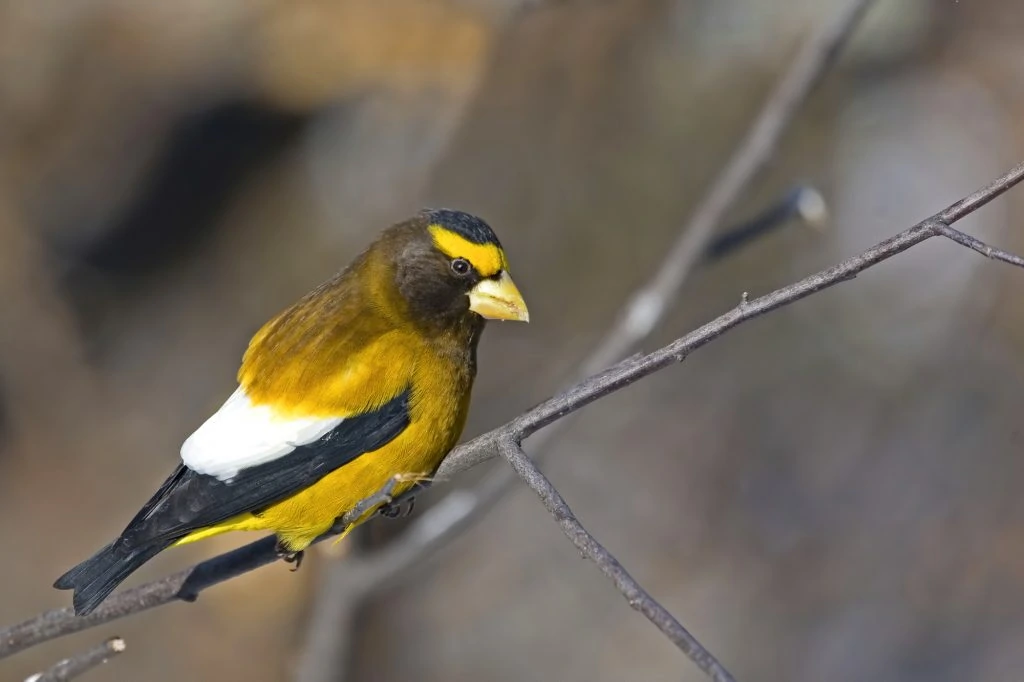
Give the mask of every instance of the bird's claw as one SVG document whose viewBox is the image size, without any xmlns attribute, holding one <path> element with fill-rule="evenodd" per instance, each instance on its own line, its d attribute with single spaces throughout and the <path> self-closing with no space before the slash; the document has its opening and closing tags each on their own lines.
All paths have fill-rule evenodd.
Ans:
<svg viewBox="0 0 1024 682">
<path fill-rule="evenodd" d="M 390 519 L 403 518 L 409 516 L 413 512 L 415 505 L 415 497 L 410 497 L 394 502 L 390 502 L 383 505 L 378 509 L 378 513 L 383 516 Z"/>
<path fill-rule="evenodd" d="M 285 547 L 279 539 L 274 547 L 278 557 L 286 563 L 291 565 L 289 570 L 293 572 L 297 571 L 301 566 L 304 556 L 305 551 L 291 551 Z"/>
</svg>

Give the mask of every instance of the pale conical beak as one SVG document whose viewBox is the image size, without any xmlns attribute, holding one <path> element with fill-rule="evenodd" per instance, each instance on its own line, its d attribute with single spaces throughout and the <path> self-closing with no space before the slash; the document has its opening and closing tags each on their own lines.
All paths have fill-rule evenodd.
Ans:
<svg viewBox="0 0 1024 682">
<path fill-rule="evenodd" d="M 528 310 L 520 292 L 507 272 L 503 272 L 498 279 L 484 279 L 475 285 L 468 295 L 470 300 L 470 309 L 487 319 L 491 319 L 528 322 L 529 318 Z"/>
</svg>

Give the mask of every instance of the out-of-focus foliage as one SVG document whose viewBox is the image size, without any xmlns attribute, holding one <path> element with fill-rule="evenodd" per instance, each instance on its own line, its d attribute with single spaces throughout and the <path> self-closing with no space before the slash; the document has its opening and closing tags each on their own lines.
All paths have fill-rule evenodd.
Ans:
<svg viewBox="0 0 1024 682">
<path fill-rule="evenodd" d="M 528 327 L 497 326 L 486 334 L 470 432 L 497 424 L 552 391 L 658 259 L 678 226 L 732 148 L 809 24 L 831 9 L 828 2 L 763 3 L 758 0 L 573 2 L 515 11 L 498 0 L 190 0 L 174 3 L 42 0 L 0 4 L 0 538 L 0 621 L 11 622 L 68 600 L 49 586 L 55 576 L 115 534 L 174 464 L 179 443 L 230 391 L 243 344 L 261 322 L 351 259 L 378 228 L 426 204 L 478 211 L 499 231 L 534 318 Z M 587 409 L 546 468 L 588 527 L 743 680 L 1005 680 L 1020 670 L 1024 604 L 1024 505 L 1020 497 L 1024 363 L 1024 276 L 952 246 L 927 244 L 848 284 L 732 333 L 668 372 Z M 1024 31 L 1014 0 L 943 3 L 879 0 L 845 58 L 796 123 L 773 166 L 733 217 L 744 218 L 797 179 L 811 179 L 827 193 L 835 218 L 827 235 L 787 230 L 696 274 L 656 342 L 674 337 L 735 303 L 742 291 L 761 292 L 845 256 L 928 215 L 1018 161 L 1024 146 Z M 576 555 L 525 489 L 361 617 L 355 680 L 676 680 L 687 665 Z M 93 676 L 111 679 L 286 679 L 321 558 L 314 556 L 297 576 L 273 566 L 210 591 L 196 604 L 167 607 L 114 625 L 130 651 Z M 1012 194 L 964 223 L 965 230 L 1023 252 L 1022 199 Z M 38 669 L 103 635 L 91 634 L 46 645 L 2 664 L 4 679 Z M 249 538 L 224 538 L 168 553 L 139 574 L 151 578 Z"/>
</svg>

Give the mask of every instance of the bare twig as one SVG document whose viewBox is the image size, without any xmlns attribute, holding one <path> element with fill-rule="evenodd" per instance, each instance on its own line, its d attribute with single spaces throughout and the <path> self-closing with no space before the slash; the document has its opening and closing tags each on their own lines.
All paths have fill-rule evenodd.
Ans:
<svg viewBox="0 0 1024 682">
<path fill-rule="evenodd" d="M 606 576 L 610 578 L 632 607 L 642 613 L 668 638 L 710 677 L 717 682 L 734 682 L 734 678 L 721 664 L 678 620 L 643 588 L 608 550 L 587 531 L 573 513 L 564 499 L 547 477 L 543 474 L 515 441 L 506 440 L 499 443 L 499 451 L 519 476 L 540 498 L 544 505 L 560 525 L 564 533 L 583 554 L 597 565 Z"/>
<path fill-rule="evenodd" d="M 702 259 L 717 226 L 748 184 L 771 157 L 779 140 L 820 77 L 827 71 L 873 0 L 847 0 L 838 11 L 809 37 L 769 97 L 748 132 L 680 233 L 654 277 L 631 298 L 606 336 L 582 362 L 576 377 L 588 377 L 624 357 L 654 330 L 696 264 Z M 355 556 L 332 569 L 341 575 L 326 575 L 317 596 L 297 679 L 303 682 L 335 682 L 340 674 L 338 649 L 348 644 L 337 639 L 330 647 L 311 626 L 327 620 L 338 621 L 339 617 L 319 612 L 352 607 L 341 620 L 349 619 L 360 602 L 349 594 L 353 589 L 377 590 L 409 574 L 425 555 L 436 551 L 486 514 L 514 484 L 517 478 L 505 467 L 489 473 L 473 490 L 454 491 L 418 517 L 400 538 L 358 560 L 376 563 L 377 584 L 356 583 L 356 575 L 349 571 Z M 551 428 L 532 444 L 539 459 L 560 430 Z M 442 464 L 441 478 L 451 474 Z"/>
<path fill-rule="evenodd" d="M 32 675 L 26 678 L 25 682 L 64 682 L 75 678 L 104 663 L 125 650 L 125 641 L 118 637 L 114 637 L 101 644 L 74 656 L 60 661 L 44 672 Z"/>
<path fill-rule="evenodd" d="M 496 444 L 507 437 L 518 441 L 589 403 L 667 366 L 681 361 L 691 353 L 739 324 L 856 277 L 862 271 L 935 236 L 946 237 L 957 243 L 970 242 L 969 248 L 1024 268 L 1024 260 L 957 231 L 955 235 L 949 235 L 950 225 L 980 208 L 1024 179 L 1024 162 L 985 187 L 941 212 L 841 263 L 760 297 L 747 301 L 689 334 L 650 354 L 632 357 L 546 401 L 501 428 L 483 435 L 455 449 L 442 463 L 437 478 L 447 478 L 494 455 Z"/>
<path fill-rule="evenodd" d="M 778 141 L 815 84 L 830 65 L 870 4 L 873 0 L 849 0 L 805 44 L 772 93 L 746 136 L 686 225 L 655 275 L 625 306 L 617 322 L 598 346 L 582 363 L 577 374 L 581 378 L 591 375 L 622 358 L 651 333 L 705 251 L 714 230 L 748 184 L 770 158 Z M 456 536 L 493 504 L 516 479 L 506 469 L 499 469 L 483 481 L 475 491 L 457 491 L 449 494 L 459 495 L 458 514 L 444 506 L 430 508 L 417 519 L 410 533 L 430 536 L 439 545 Z M 440 479 L 451 475 L 445 464 L 436 474 Z M 549 429 L 544 435 L 551 440 L 557 431 Z M 539 452 L 550 440 L 534 444 Z M 412 568 L 417 557 L 413 556 L 405 568 Z"/>
<path fill-rule="evenodd" d="M 650 283 L 638 292 L 624 313 L 623 320 L 586 365 L 588 374 L 623 356 L 650 332 L 658 318 L 650 313 L 654 310 L 660 312 L 675 296 L 698 262 L 705 247 L 726 213 L 736 202 L 743 191 L 771 158 L 780 139 L 815 86 L 833 62 L 873 0 L 848 0 L 807 40 L 771 94 L 749 130 L 669 251 L 664 264 Z"/>
<path fill-rule="evenodd" d="M 430 518 L 438 523 L 418 523 L 412 532 L 406 532 L 398 542 L 374 551 L 370 557 L 348 555 L 324 573 L 306 628 L 304 643 L 294 677 L 302 682 L 335 682 L 348 666 L 352 617 L 370 590 L 377 590 L 396 579 L 414 561 L 437 549 L 469 520 L 471 512 L 486 513 L 480 506 L 493 504 L 516 478 L 504 467 L 471 491 L 453 490 L 431 508 Z M 819 228 L 826 219 L 827 210 L 823 198 L 815 188 L 803 185 L 791 189 L 781 198 L 746 222 L 730 228 L 709 244 L 702 257 L 706 263 L 722 258 L 792 221 Z M 363 564 L 379 564 L 381 570 L 357 570 L 371 566 Z"/>
<path fill-rule="evenodd" d="M 51 610 L 22 623 L 0 630 L 0 660 L 44 641 L 95 627 L 116 619 L 175 601 L 195 601 L 200 593 L 208 588 L 278 560 L 274 537 L 268 537 L 207 560 L 192 567 L 155 581 L 117 593 L 108 598 L 93 612 L 85 616 L 77 617 L 71 607 Z M 395 485 L 406 477 L 400 474 L 388 480 L 381 490 L 358 503 L 340 519 L 332 533 L 319 538 L 317 542 L 333 537 L 358 519 L 372 507 L 390 502 Z"/>
<path fill-rule="evenodd" d="M 936 220 L 933 226 L 936 233 L 977 252 L 991 259 L 1022 267 L 1024 267 L 1024 260 L 1020 257 L 989 245 L 967 234 L 953 228 L 940 220 Z"/>
<path fill-rule="evenodd" d="M 496 455 L 499 443 L 510 440 L 518 442 L 592 402 L 672 364 L 683 361 L 690 353 L 744 322 L 800 300 L 814 293 L 852 279 L 865 270 L 935 236 L 946 237 L 957 243 L 969 239 L 973 250 L 1000 255 L 1000 259 L 1021 266 L 1020 258 L 972 238 L 946 235 L 947 227 L 1009 190 L 1024 179 L 1024 162 L 985 187 L 935 215 L 845 261 L 768 294 L 743 303 L 687 335 L 650 354 L 631 357 L 531 409 L 505 425 L 455 448 L 440 465 L 446 479 Z M 0 659 L 45 641 L 99 625 L 177 599 L 194 599 L 201 590 L 274 561 L 273 538 L 265 538 L 174 575 L 115 594 L 88 616 L 76 618 L 70 608 L 49 611 L 16 625 L 0 630 Z M 432 534 L 412 534 L 412 542 L 389 550 L 388 563 L 356 561 L 348 569 L 361 577 L 361 588 L 381 583 L 368 581 L 364 576 L 384 574 L 384 579 L 394 578 L 396 568 L 435 546 Z M 461 508 L 449 512 L 462 515 Z"/>
<path fill-rule="evenodd" d="M 397 543 L 374 550 L 370 557 L 355 557 L 348 555 L 323 575 L 306 629 L 305 641 L 294 678 L 303 682 L 334 682 L 346 668 L 349 657 L 347 633 L 351 630 L 351 617 L 370 590 L 376 590 L 401 577 L 401 573 L 416 560 L 441 547 L 445 540 L 461 530 L 471 519 L 471 514 L 482 515 L 515 480 L 515 476 L 503 467 L 471 491 L 453 490 L 430 508 L 428 520 L 416 522 L 414 530 L 405 532 Z M 827 209 L 818 189 L 807 185 L 801 185 L 790 189 L 778 200 L 746 222 L 733 226 L 708 245 L 701 258 L 708 262 L 722 258 L 792 221 L 818 228 L 826 221 Z M 366 559 L 365 563 L 380 564 L 380 571 L 352 570 Z M 398 500 L 418 492 L 414 490 L 401 496 Z"/>
</svg>

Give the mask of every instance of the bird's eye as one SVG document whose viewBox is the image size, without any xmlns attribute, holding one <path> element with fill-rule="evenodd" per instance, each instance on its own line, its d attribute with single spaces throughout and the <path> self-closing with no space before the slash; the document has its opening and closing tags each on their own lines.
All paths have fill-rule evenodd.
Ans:
<svg viewBox="0 0 1024 682">
<path fill-rule="evenodd" d="M 464 258 L 457 258 L 452 260 L 450 266 L 453 273 L 459 276 L 464 276 L 470 273 L 471 267 L 469 261 Z"/>
</svg>

